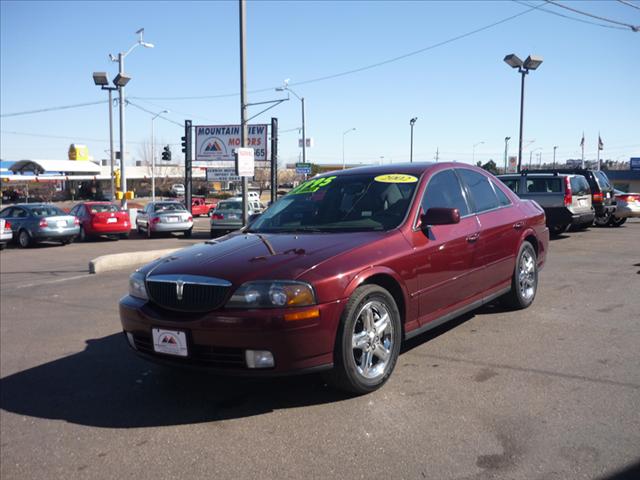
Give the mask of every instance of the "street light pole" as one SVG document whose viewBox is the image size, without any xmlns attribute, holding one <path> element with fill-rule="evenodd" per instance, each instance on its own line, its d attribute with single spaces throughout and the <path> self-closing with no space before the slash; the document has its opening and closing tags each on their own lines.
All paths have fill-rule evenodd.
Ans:
<svg viewBox="0 0 640 480">
<path fill-rule="evenodd" d="M 154 127 L 154 120 L 163 114 L 169 113 L 168 109 L 163 111 L 159 113 L 152 117 L 151 122 L 151 165 L 152 187 L 152 202 L 155 202 L 155 150 Z"/>
<path fill-rule="evenodd" d="M 246 41 L 245 37 L 246 17 L 246 0 L 239 0 L 239 16 L 240 23 L 239 27 L 240 33 L 240 89 L 241 111 L 241 147 L 246 147 L 246 140 L 248 135 L 247 126 L 246 83 Z M 248 177 L 242 176 L 242 188 L 243 226 L 248 225 L 249 216 L 248 215 Z M 304 131 L 304 101 L 303 103 L 303 133 Z"/>
<path fill-rule="evenodd" d="M 530 153 L 529 170 L 531 170 L 532 164 L 532 155 L 533 153 L 539 151 L 537 150 L 541 150 L 541 147 L 538 147 L 538 148 L 531 150 Z"/>
<path fill-rule="evenodd" d="M 523 130 L 524 91 L 525 77 L 529 72 L 531 70 L 535 70 L 540 66 L 543 61 L 542 57 L 530 55 L 524 62 L 514 54 L 510 54 L 505 56 L 503 60 L 510 66 L 513 68 L 517 68 L 521 76 L 520 116 L 519 142 L 518 159 L 518 172 L 521 172 L 522 156 Z"/>
<path fill-rule="evenodd" d="M 553 149 L 553 167 L 555 170 L 556 162 L 556 150 L 558 147 L 559 146 L 554 146 Z"/>
<path fill-rule="evenodd" d="M 483 141 L 479 142 L 477 142 L 477 143 L 473 145 L 472 152 L 472 164 L 475 165 L 475 150 L 478 145 L 486 143 Z"/>
<path fill-rule="evenodd" d="M 410 119 L 411 134 L 410 145 L 410 161 L 412 164 L 413 160 L 413 136 L 414 126 L 417 120 L 417 117 L 414 117 Z"/>
<path fill-rule="evenodd" d="M 342 139 L 342 164 L 343 164 L 342 168 L 344 171 L 345 167 L 345 136 L 349 133 L 356 130 L 356 128 L 354 127 L 343 132 Z"/>
<path fill-rule="evenodd" d="M 507 171 L 507 167 L 508 151 L 508 143 L 511 138 L 512 137 L 507 136 L 506 138 L 505 136 L 505 143 L 504 162 L 504 173 L 508 172 Z"/>
</svg>

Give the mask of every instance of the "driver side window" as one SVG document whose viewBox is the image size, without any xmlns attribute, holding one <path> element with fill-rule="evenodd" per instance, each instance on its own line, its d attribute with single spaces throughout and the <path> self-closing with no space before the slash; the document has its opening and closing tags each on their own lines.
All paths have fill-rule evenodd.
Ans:
<svg viewBox="0 0 640 480">
<path fill-rule="evenodd" d="M 425 213 L 430 208 L 457 208 L 461 216 L 469 215 L 469 208 L 463 195 L 460 183 L 454 171 L 452 170 L 445 170 L 434 175 L 429 181 L 421 203 L 422 208 Z"/>
</svg>

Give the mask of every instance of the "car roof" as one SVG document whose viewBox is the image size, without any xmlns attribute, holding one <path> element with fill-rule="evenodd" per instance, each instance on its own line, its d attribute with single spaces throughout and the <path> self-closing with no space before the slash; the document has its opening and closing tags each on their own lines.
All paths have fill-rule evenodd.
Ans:
<svg viewBox="0 0 640 480">
<path fill-rule="evenodd" d="M 420 176 L 426 171 L 436 166 L 463 167 L 471 167 L 471 165 L 460 162 L 442 162 L 438 163 L 432 162 L 415 162 L 411 163 L 399 163 L 384 165 L 379 165 L 356 167 L 343 170 L 336 170 L 328 172 L 324 172 L 318 176 L 333 175 L 351 175 L 360 174 L 371 175 L 375 174 L 379 175 L 384 174 L 407 174 Z"/>
</svg>

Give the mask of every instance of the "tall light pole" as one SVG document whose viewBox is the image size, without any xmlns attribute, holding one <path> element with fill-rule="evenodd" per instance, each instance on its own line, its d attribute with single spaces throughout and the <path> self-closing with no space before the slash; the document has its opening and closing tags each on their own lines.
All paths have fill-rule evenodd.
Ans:
<svg viewBox="0 0 640 480">
<path fill-rule="evenodd" d="M 294 91 L 288 85 L 289 81 L 290 80 L 286 79 L 283 86 L 276 88 L 276 91 L 286 91 L 290 92 L 297 98 L 301 101 L 302 125 L 302 159 L 303 163 L 306 163 L 306 141 L 305 118 L 305 101 L 304 97 L 301 97 Z"/>
<path fill-rule="evenodd" d="M 530 153 L 529 170 L 531 170 L 532 162 L 532 154 L 537 151 L 542 149 L 540 148 L 542 147 L 538 147 L 538 148 L 531 150 Z"/>
<path fill-rule="evenodd" d="M 529 72 L 531 70 L 535 70 L 540 66 L 543 61 L 542 57 L 530 55 L 524 62 L 514 54 L 510 54 L 505 56 L 503 60 L 510 66 L 513 68 L 518 68 L 519 73 L 521 73 L 521 87 L 520 110 L 519 148 L 518 159 L 518 172 L 521 172 L 522 155 L 523 127 L 524 90 L 525 81 L 525 77 Z"/>
<path fill-rule="evenodd" d="M 483 141 L 481 141 L 474 144 L 472 150 L 472 162 L 474 166 L 475 164 L 475 150 L 477 146 L 486 143 Z"/>
<path fill-rule="evenodd" d="M 119 95 L 120 146 L 120 163 L 121 189 L 123 196 L 121 203 L 121 208 L 126 209 L 127 205 L 126 192 L 125 153 L 125 111 L 124 113 L 125 99 L 124 88 L 131 78 L 124 73 L 124 58 L 132 52 L 136 47 L 141 46 L 148 48 L 154 48 L 153 44 L 143 41 L 144 27 L 135 32 L 139 35 L 138 41 L 126 52 L 119 52 L 117 57 L 110 54 L 110 59 L 114 62 L 118 62 L 119 70 L 113 82 L 118 87 Z"/>
<path fill-rule="evenodd" d="M 155 202 L 155 150 L 154 127 L 154 120 L 162 115 L 170 112 L 167 110 L 163 110 L 151 118 L 151 152 L 152 166 L 151 164 L 152 169 L 151 173 L 152 179 L 152 202 Z"/>
<path fill-rule="evenodd" d="M 541 150 L 538 154 L 537 152 L 538 162 L 538 169 L 542 168 L 541 167 L 542 152 Z"/>
<path fill-rule="evenodd" d="M 412 164 L 413 158 L 413 136 L 414 126 L 416 122 L 418 117 L 414 117 L 410 119 L 411 134 L 410 145 L 410 161 Z"/>
<path fill-rule="evenodd" d="M 349 133 L 356 130 L 356 128 L 354 127 L 343 132 L 342 137 L 342 168 L 344 171 L 345 167 L 345 136 Z"/>
<path fill-rule="evenodd" d="M 556 151 L 558 147 L 559 146 L 554 146 L 553 149 L 553 167 L 555 170 L 556 162 Z"/>
<path fill-rule="evenodd" d="M 505 142 L 504 161 L 504 173 L 508 172 L 507 171 L 507 167 L 508 151 L 508 143 L 511 138 L 512 137 L 507 136 L 504 140 Z"/>
<path fill-rule="evenodd" d="M 115 194 L 114 171 L 115 157 L 113 135 L 113 103 L 112 92 L 117 89 L 117 87 L 109 85 L 109 81 L 106 72 L 93 72 L 93 77 L 94 83 L 102 89 L 108 91 L 109 113 L 109 133 L 110 145 L 109 149 L 110 153 L 110 198 L 113 202 L 115 198 Z"/>
</svg>

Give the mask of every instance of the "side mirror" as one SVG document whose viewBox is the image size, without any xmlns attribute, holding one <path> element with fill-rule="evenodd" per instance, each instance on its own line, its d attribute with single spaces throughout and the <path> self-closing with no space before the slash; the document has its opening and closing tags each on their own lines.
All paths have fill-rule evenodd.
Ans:
<svg viewBox="0 0 640 480">
<path fill-rule="evenodd" d="M 440 225 L 455 224 L 460 222 L 460 217 L 459 210 L 455 208 L 429 208 L 426 213 L 421 216 L 421 229 L 425 229 L 431 225 Z"/>
</svg>

